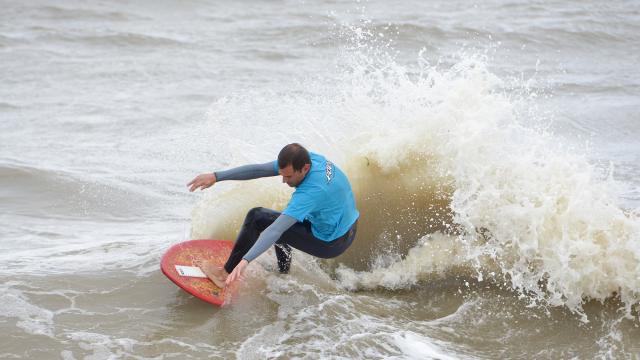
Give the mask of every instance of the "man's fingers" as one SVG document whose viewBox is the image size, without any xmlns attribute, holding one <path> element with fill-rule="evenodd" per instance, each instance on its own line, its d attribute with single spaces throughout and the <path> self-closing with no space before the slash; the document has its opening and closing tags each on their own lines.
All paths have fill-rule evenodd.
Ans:
<svg viewBox="0 0 640 360">
<path fill-rule="evenodd" d="M 234 269 L 231 274 L 227 277 L 226 282 L 227 285 L 229 285 L 236 281 L 239 277 L 241 278 L 238 271 Z"/>
<path fill-rule="evenodd" d="M 189 191 L 192 192 L 198 189 L 204 190 L 205 189 L 211 186 L 215 183 L 215 175 L 213 175 L 213 179 L 212 179 L 210 174 L 203 174 L 199 175 L 186 185 L 189 187 Z"/>
<path fill-rule="evenodd" d="M 233 282 L 233 278 L 234 274 L 232 271 L 232 275 L 231 273 L 227 278 L 225 282 L 227 284 L 225 285 L 229 285 Z"/>
<path fill-rule="evenodd" d="M 189 191 L 192 192 L 197 188 L 199 184 L 198 179 L 198 177 L 195 178 L 186 185 L 189 187 Z"/>
<path fill-rule="evenodd" d="M 193 180 L 189 185 L 191 185 L 190 189 L 188 190 L 191 192 L 198 189 L 199 188 L 201 188 L 205 185 L 200 181 Z"/>
</svg>

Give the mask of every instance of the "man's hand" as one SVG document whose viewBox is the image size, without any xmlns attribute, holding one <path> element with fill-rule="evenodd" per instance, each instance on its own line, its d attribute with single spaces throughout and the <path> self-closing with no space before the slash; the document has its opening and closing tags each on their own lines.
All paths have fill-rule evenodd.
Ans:
<svg viewBox="0 0 640 360">
<path fill-rule="evenodd" d="M 199 188 L 203 190 L 215 184 L 217 180 L 215 174 L 210 173 L 204 174 L 199 175 L 186 185 L 189 187 L 189 191 L 192 192 Z"/>
<path fill-rule="evenodd" d="M 244 278 L 243 274 L 245 270 L 248 265 L 249 264 L 247 260 L 243 259 L 240 262 L 228 276 L 225 282 L 226 282 L 226 286 L 228 286 L 237 280 L 243 280 Z"/>
</svg>

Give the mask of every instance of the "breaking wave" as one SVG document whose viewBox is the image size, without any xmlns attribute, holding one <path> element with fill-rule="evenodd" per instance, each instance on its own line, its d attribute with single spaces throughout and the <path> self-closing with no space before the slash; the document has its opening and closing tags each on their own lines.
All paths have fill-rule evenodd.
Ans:
<svg viewBox="0 0 640 360">
<path fill-rule="evenodd" d="M 433 65 L 422 52 L 414 66 L 397 64 L 387 46 L 381 46 L 366 29 L 355 29 L 353 45 L 344 49 L 337 79 L 309 79 L 305 94 L 261 92 L 222 98 L 213 105 L 203 131 L 208 141 L 215 141 L 221 147 L 228 166 L 273 159 L 283 144 L 296 141 L 330 157 L 350 175 L 361 214 L 358 238 L 350 250 L 340 258 L 335 274 L 340 284 L 348 289 L 409 288 L 430 276 L 468 271 L 479 280 L 505 284 L 536 302 L 565 307 L 584 316 L 582 305 L 585 300 L 620 299 L 630 317 L 640 301 L 640 222 L 637 211 L 621 208 L 618 204 L 622 188 L 614 176 L 614 168 L 602 169 L 589 162 L 588 154 L 562 142 L 547 130 L 549 121 L 536 106 L 536 95 L 527 90 L 528 84 L 509 84 L 488 70 L 486 57 L 463 54 L 453 66 Z M 289 192 L 272 179 L 243 183 L 223 184 L 208 192 L 193 212 L 193 237 L 234 237 L 245 212 L 256 205 L 282 209 L 286 204 Z M 251 114 L 250 127 L 246 115 Z"/>
</svg>

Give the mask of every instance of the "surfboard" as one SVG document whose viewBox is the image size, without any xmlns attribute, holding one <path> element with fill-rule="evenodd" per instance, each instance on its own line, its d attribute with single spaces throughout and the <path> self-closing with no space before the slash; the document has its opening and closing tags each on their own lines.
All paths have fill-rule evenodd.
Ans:
<svg viewBox="0 0 640 360">
<path fill-rule="evenodd" d="M 173 282 L 188 293 L 206 302 L 222 307 L 225 303 L 226 289 L 222 289 L 216 286 L 197 266 L 197 261 L 208 260 L 213 260 L 216 264 L 224 265 L 231 252 L 233 246 L 233 242 L 224 240 L 191 240 L 174 245 L 166 251 L 162 258 L 160 267 L 163 273 Z"/>
</svg>

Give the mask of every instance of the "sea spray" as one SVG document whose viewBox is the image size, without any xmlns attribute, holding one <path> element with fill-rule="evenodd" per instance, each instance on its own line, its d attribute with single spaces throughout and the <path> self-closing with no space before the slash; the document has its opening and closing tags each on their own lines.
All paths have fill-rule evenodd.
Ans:
<svg viewBox="0 0 640 360">
<path fill-rule="evenodd" d="M 640 220 L 616 205 L 619 189 L 615 179 L 589 163 L 586 153 L 571 151 L 554 135 L 541 129 L 535 111 L 522 111 L 535 96 L 522 97 L 522 91 L 510 94 L 502 80 L 488 69 L 485 56 L 465 56 L 452 66 L 431 65 L 422 58 L 414 67 L 396 64 L 392 56 L 372 57 L 365 46 L 343 54 L 338 80 L 312 81 L 310 94 L 255 94 L 228 98 L 214 105 L 216 131 L 221 134 L 237 133 L 234 143 L 248 143 L 261 139 L 274 156 L 285 142 L 299 141 L 313 151 L 326 154 L 347 172 L 354 188 L 361 213 L 359 233 L 352 250 L 337 260 L 343 264 L 336 273 L 341 284 L 349 289 L 384 287 L 392 289 L 411 287 L 430 274 L 450 275 L 462 267 L 474 270 L 480 280 L 487 272 L 496 284 L 506 283 L 515 291 L 537 300 L 583 314 L 582 303 L 588 299 L 603 301 L 613 297 L 619 298 L 629 316 L 640 300 Z M 254 206 L 286 207 L 287 193 L 259 183 L 242 183 L 217 195 L 215 201 L 208 195 L 194 211 L 194 235 L 215 236 L 218 231 L 212 224 L 229 222 L 238 225 L 244 212 Z M 240 117 L 249 114 L 261 117 L 286 119 L 269 131 L 288 135 L 265 139 L 254 131 L 238 132 Z M 218 210 L 223 203 L 237 205 L 237 211 L 227 212 Z M 229 130 L 221 119 L 230 119 Z M 232 237 L 233 230 L 225 229 L 225 235 Z"/>
</svg>

